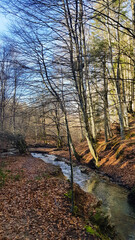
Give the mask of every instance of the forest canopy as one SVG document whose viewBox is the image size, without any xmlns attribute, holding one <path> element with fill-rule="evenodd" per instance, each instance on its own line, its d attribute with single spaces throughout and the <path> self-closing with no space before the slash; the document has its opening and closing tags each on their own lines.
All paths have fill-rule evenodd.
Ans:
<svg viewBox="0 0 135 240">
<path fill-rule="evenodd" d="M 54 140 L 59 148 L 68 143 L 67 142 L 66 134 L 72 150 L 79 161 L 79 157 L 73 144 L 86 138 L 91 153 L 98 166 L 98 156 L 96 150 L 96 141 L 101 131 L 104 131 L 104 136 L 106 143 L 113 135 L 113 125 L 117 124 L 121 139 L 125 139 L 125 132 L 129 127 L 129 114 L 135 115 L 135 4 L 133 0 L 129 1 L 119 0 L 114 1 L 106 0 L 91 1 L 87 0 L 62 0 L 58 1 L 54 0 L 24 0 L 12 1 L 2 0 L 0 5 L 1 11 L 12 19 L 12 23 L 10 27 L 9 34 L 1 36 L 0 65 L 0 132 L 7 131 L 24 135 L 30 141 L 42 141 L 46 143 Z"/>
</svg>

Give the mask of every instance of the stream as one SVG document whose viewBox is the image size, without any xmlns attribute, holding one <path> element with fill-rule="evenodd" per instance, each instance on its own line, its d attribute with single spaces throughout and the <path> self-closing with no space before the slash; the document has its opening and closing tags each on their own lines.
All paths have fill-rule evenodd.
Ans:
<svg viewBox="0 0 135 240">
<path fill-rule="evenodd" d="M 115 226 L 117 231 L 120 235 L 122 240 L 135 240 L 135 208 L 131 207 L 128 203 L 127 200 L 128 190 L 125 189 L 115 184 L 103 179 L 96 173 L 95 172 L 87 174 L 81 172 L 81 166 L 75 166 L 74 168 L 73 166 L 74 178 L 74 182 L 78 184 L 84 191 L 91 193 L 93 193 L 97 198 L 102 200 L 102 207 L 105 213 L 106 213 L 111 217 L 111 221 Z M 38 153 L 32 153 L 32 156 L 41 159 L 47 163 L 51 163 L 52 164 L 60 167 L 64 175 L 69 179 L 70 179 L 70 166 L 63 161 L 55 161 L 55 160 L 57 156 Z"/>
</svg>

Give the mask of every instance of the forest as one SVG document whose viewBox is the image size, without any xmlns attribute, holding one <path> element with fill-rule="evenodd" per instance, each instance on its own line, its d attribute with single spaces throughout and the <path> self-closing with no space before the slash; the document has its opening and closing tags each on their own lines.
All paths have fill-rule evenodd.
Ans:
<svg viewBox="0 0 135 240">
<path fill-rule="evenodd" d="M 0 15 L 8 19 L 8 29 L 0 33 L 0 199 L 1 203 L 0 210 L 0 239 L 60 239 L 125 240 L 135 239 L 134 221 L 135 217 L 135 0 L 129 0 L 10 0 L 0 0 Z M 109 198 L 104 198 L 107 193 L 113 196 Z M 123 205 L 122 213 L 117 210 Z M 118 211 L 119 216 L 113 214 Z M 81 183 L 85 180 L 85 186 Z"/>
</svg>

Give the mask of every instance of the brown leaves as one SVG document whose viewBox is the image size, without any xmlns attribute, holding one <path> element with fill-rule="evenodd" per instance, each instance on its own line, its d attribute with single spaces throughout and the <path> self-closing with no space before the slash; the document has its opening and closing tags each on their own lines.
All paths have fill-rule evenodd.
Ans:
<svg viewBox="0 0 135 240">
<path fill-rule="evenodd" d="M 27 156 L 28 157 L 18 157 L 8 159 L 5 169 L 10 169 L 11 173 L 14 174 L 19 171 L 23 170 L 23 176 L 17 181 L 12 180 L 8 179 L 7 183 L 1 188 L 0 195 L 0 239 L 30 239 L 32 240 L 37 239 L 44 240 L 65 239 L 94 239 L 94 237 L 90 237 L 83 228 L 83 224 L 82 220 L 78 217 L 72 216 L 70 212 L 70 204 L 68 200 L 64 195 L 65 192 L 69 191 L 69 186 L 68 182 L 63 179 L 55 177 L 51 177 L 50 173 L 57 171 L 57 167 L 55 167 L 49 164 L 45 164 L 42 160 L 32 158 Z"/>
</svg>

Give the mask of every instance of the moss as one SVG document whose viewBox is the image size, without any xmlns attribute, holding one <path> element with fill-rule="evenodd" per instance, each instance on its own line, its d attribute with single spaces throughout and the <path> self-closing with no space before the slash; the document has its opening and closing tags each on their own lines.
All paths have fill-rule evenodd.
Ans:
<svg viewBox="0 0 135 240">
<path fill-rule="evenodd" d="M 91 235 L 95 236 L 100 237 L 99 233 L 90 226 L 86 225 L 85 228 L 87 233 L 89 233 Z"/>
<path fill-rule="evenodd" d="M 75 204 L 74 207 L 73 213 L 76 217 L 78 214 L 78 208 Z"/>
<path fill-rule="evenodd" d="M 66 193 L 64 193 L 64 197 L 65 196 L 70 199 L 72 198 L 72 191 L 70 190 Z"/>
<path fill-rule="evenodd" d="M 90 219 L 91 222 L 97 226 L 99 230 L 98 232 L 99 232 L 105 236 L 113 238 L 115 234 L 115 230 L 113 225 L 111 223 L 108 215 L 106 215 L 99 207 L 98 209 L 97 207 L 96 212 L 97 213 L 91 214 Z M 106 234 L 106 235 L 104 234 L 105 232 Z"/>
<path fill-rule="evenodd" d="M 98 237 L 98 239 L 105 240 L 110 240 L 110 236 L 109 238 L 105 233 L 103 234 L 98 226 L 95 225 L 93 229 L 91 226 L 87 225 L 84 227 L 86 230 L 86 232 L 95 237 Z"/>
</svg>

